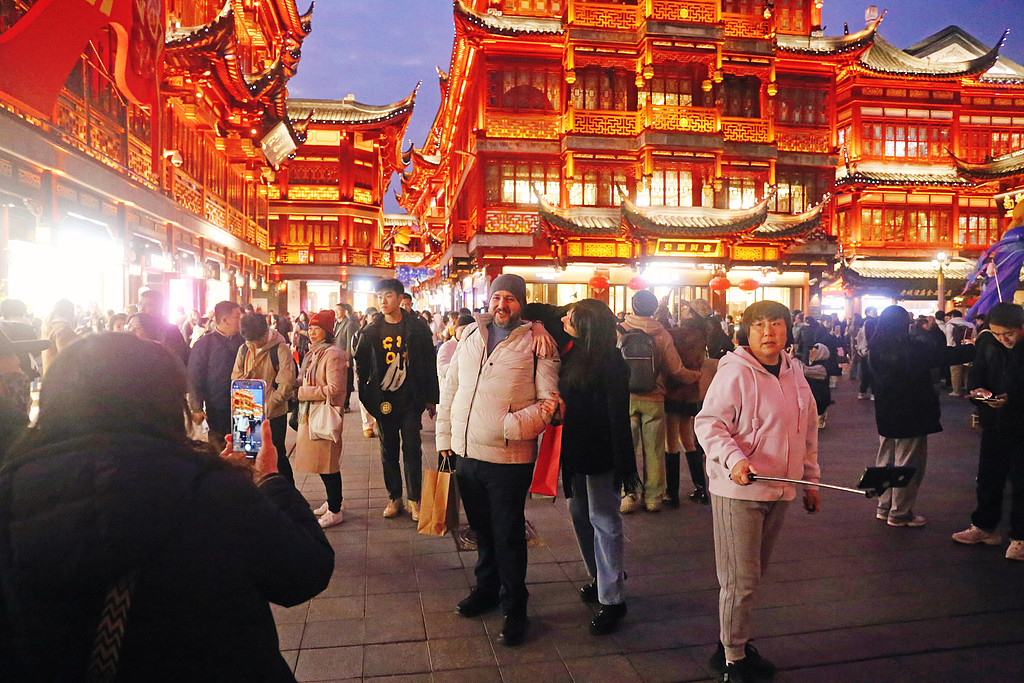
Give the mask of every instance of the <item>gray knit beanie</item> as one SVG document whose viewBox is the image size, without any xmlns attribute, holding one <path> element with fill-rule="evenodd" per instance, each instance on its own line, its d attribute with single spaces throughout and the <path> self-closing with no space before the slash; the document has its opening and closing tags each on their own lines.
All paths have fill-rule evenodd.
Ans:
<svg viewBox="0 0 1024 683">
<path fill-rule="evenodd" d="M 524 309 L 527 304 L 526 299 L 526 284 L 524 279 L 518 275 L 506 273 L 498 276 L 492 281 L 489 289 L 488 300 L 498 291 L 506 291 L 512 294 L 519 302 Z"/>
</svg>

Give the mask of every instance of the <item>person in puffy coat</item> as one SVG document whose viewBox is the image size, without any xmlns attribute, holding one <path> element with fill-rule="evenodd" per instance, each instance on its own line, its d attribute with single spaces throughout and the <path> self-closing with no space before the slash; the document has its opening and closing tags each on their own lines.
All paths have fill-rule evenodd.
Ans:
<svg viewBox="0 0 1024 683">
<path fill-rule="evenodd" d="M 246 458 L 227 449 L 220 459 L 209 446 L 187 440 L 184 367 L 164 346 L 127 335 L 92 335 L 65 349 L 50 368 L 41 394 L 38 423 L 11 451 L 0 469 L 0 606 L 0 679 L 12 681 L 86 681 L 105 604 L 130 596 L 116 671 L 116 681 L 295 681 L 289 666 L 281 656 L 271 603 L 294 607 L 324 590 L 333 571 L 334 554 L 302 495 L 277 472 L 277 457 L 265 421 L 262 448 L 253 467 L 229 461 Z"/>
<path fill-rule="evenodd" d="M 527 631 L 527 551 L 524 506 L 532 479 L 538 440 L 558 406 L 559 357 L 540 357 L 534 352 L 534 325 L 521 321 L 522 310 L 526 304 L 526 285 L 522 277 L 504 273 L 491 282 L 489 313 L 478 317 L 477 323 L 466 328 L 444 380 L 436 422 L 436 442 L 439 453 L 455 457 L 457 479 L 467 519 L 477 538 L 478 557 L 475 569 L 476 587 L 458 605 L 459 614 L 471 618 L 501 606 L 506 616 L 499 636 L 509 647 L 521 643 Z"/>
<path fill-rule="evenodd" d="M 776 301 L 757 301 L 744 311 L 738 337 L 747 344 L 722 358 L 694 424 L 696 433 L 707 454 L 717 572 L 719 583 L 720 643 L 710 662 L 712 667 L 726 676 L 725 680 L 742 682 L 771 677 L 776 668 L 750 644 L 752 615 L 759 588 L 790 502 L 796 495 L 795 484 L 751 479 L 759 475 L 815 482 L 819 480 L 817 414 L 814 398 L 800 368 L 784 352 L 792 327 L 789 309 Z M 804 489 L 803 504 L 808 512 L 817 512 L 820 503 L 816 486 Z"/>
</svg>

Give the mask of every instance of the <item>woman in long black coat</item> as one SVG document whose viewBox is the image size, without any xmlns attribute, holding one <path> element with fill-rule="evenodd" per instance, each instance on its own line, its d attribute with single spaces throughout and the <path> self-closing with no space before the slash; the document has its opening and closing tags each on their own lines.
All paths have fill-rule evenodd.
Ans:
<svg viewBox="0 0 1024 683">
<path fill-rule="evenodd" d="M 562 320 L 565 330 L 574 340 L 562 360 L 559 390 L 565 405 L 562 430 L 561 461 L 563 484 L 579 546 L 592 581 L 581 589 L 581 598 L 587 602 L 599 602 L 601 607 L 589 626 L 592 634 L 599 635 L 612 633 L 625 615 L 622 520 L 619 512 L 621 487 L 630 492 L 639 487 L 629 419 L 629 370 L 616 345 L 616 319 L 608 306 L 594 298 L 576 302 Z"/>
<path fill-rule="evenodd" d="M 875 394 L 875 413 L 880 443 L 876 466 L 914 466 L 917 470 L 908 487 L 888 490 L 878 499 L 877 518 L 895 527 L 918 527 L 925 525 L 925 518 L 914 513 L 914 506 L 927 464 L 927 434 L 941 432 L 939 399 L 932 382 L 931 370 L 938 367 L 970 362 L 974 355 L 974 346 L 938 347 L 910 334 L 912 316 L 900 306 L 889 306 L 879 315 L 876 328 L 868 341 L 870 366 Z"/>
</svg>

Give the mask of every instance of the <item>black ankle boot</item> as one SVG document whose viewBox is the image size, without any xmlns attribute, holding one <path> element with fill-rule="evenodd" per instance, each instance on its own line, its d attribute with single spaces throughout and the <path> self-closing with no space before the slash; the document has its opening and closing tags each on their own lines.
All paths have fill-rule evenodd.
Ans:
<svg viewBox="0 0 1024 683">
<path fill-rule="evenodd" d="M 669 504 L 677 507 L 679 503 L 680 463 L 680 453 L 665 453 L 666 473 L 666 498 Z"/>
<path fill-rule="evenodd" d="M 617 605 L 601 605 L 601 607 L 590 623 L 590 631 L 592 635 L 607 635 L 616 631 L 620 620 L 625 617 L 627 611 L 625 602 Z"/>
<path fill-rule="evenodd" d="M 709 504 L 709 499 L 707 489 L 707 483 L 704 468 L 703 455 L 698 451 L 687 451 L 685 455 L 690 475 L 696 489 L 689 496 L 689 500 L 705 505 Z"/>
</svg>

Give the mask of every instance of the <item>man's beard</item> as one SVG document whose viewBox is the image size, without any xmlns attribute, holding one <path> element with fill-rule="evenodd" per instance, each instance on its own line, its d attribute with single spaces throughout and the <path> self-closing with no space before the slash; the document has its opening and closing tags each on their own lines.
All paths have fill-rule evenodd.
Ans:
<svg viewBox="0 0 1024 683">
<path fill-rule="evenodd" d="M 497 317 L 498 310 L 494 314 L 494 324 L 503 329 L 512 329 L 519 326 L 521 322 L 521 313 L 518 312 L 513 314 L 510 313 L 507 322 L 503 323 L 498 322 Z"/>
</svg>

